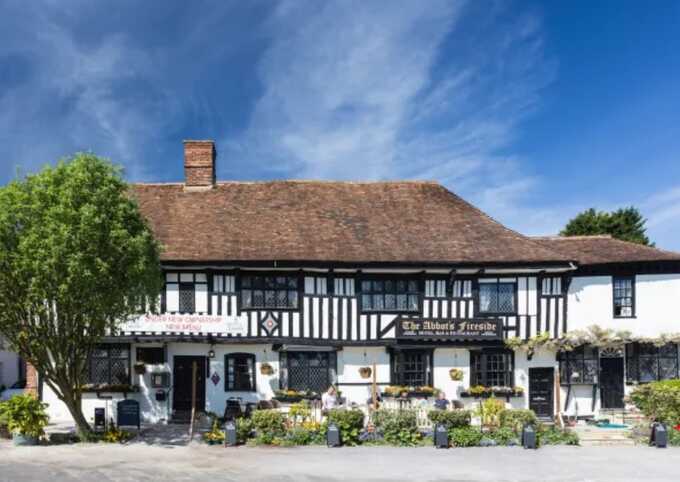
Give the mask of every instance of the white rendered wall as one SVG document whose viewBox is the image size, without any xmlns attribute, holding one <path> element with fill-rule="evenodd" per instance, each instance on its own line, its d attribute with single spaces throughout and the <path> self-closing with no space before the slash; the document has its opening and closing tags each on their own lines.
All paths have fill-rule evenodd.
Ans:
<svg viewBox="0 0 680 482">
<path fill-rule="evenodd" d="M 680 333 L 680 274 L 668 274 L 664 275 L 636 275 L 635 280 L 635 318 L 613 318 L 613 293 L 612 276 L 574 277 L 569 288 L 568 303 L 568 331 L 586 328 L 592 325 L 619 330 L 630 330 L 634 335 L 654 337 L 664 333 Z"/>
<path fill-rule="evenodd" d="M 349 403 L 365 404 L 371 395 L 372 377 L 364 380 L 359 373 L 359 368 L 369 366 L 376 362 L 376 382 L 381 390 L 390 382 L 390 371 L 389 367 L 390 359 L 385 347 L 345 347 L 337 353 L 337 364 L 338 386 Z"/>
</svg>

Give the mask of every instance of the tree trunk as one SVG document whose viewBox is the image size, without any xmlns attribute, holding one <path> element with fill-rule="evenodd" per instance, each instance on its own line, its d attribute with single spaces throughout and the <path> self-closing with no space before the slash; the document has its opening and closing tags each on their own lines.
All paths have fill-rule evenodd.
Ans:
<svg viewBox="0 0 680 482">
<path fill-rule="evenodd" d="M 64 396 L 64 402 L 68 409 L 76 425 L 77 434 L 82 441 L 86 441 L 91 440 L 93 436 L 93 432 L 90 426 L 82 412 L 82 400 L 81 396 L 77 396 L 73 393 L 62 389 Z"/>
</svg>

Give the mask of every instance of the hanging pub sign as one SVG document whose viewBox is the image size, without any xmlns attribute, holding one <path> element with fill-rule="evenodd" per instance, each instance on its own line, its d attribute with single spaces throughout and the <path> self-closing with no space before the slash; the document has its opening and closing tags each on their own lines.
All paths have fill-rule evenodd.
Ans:
<svg viewBox="0 0 680 482">
<path fill-rule="evenodd" d="M 498 319 L 477 318 L 469 319 L 417 319 L 399 318 L 396 324 L 396 338 L 439 338 L 482 341 L 487 340 L 498 340 L 502 339 L 502 320 Z"/>
</svg>

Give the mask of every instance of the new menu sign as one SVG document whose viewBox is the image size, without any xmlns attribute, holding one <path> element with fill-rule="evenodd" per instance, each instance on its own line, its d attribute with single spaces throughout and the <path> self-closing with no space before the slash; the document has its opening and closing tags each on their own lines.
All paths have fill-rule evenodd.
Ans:
<svg viewBox="0 0 680 482">
<path fill-rule="evenodd" d="M 170 332 L 190 334 L 206 334 L 239 335 L 243 336 L 247 334 L 247 318 L 239 316 L 224 316 L 181 314 L 147 314 L 123 324 L 121 330 L 125 332 Z"/>
<path fill-rule="evenodd" d="M 502 321 L 498 319 L 487 319 L 483 318 L 469 319 L 408 319 L 405 318 L 397 320 L 396 329 L 396 338 L 438 338 L 474 340 L 497 340 L 502 339 Z"/>
</svg>

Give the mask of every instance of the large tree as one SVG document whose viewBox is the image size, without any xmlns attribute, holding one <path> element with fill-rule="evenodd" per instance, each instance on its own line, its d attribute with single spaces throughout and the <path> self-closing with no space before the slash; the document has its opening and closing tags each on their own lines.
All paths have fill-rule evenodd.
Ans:
<svg viewBox="0 0 680 482">
<path fill-rule="evenodd" d="M 646 221 L 637 208 L 631 206 L 627 208 L 623 208 L 610 212 L 598 211 L 592 208 L 582 212 L 572 219 L 567 224 L 560 234 L 564 236 L 589 235 L 608 234 L 615 238 L 645 245 L 653 245 L 646 235 L 646 230 L 645 226 Z"/>
<path fill-rule="evenodd" d="M 160 248 L 129 192 L 120 168 L 92 154 L 79 154 L 60 162 L 54 167 L 47 167 L 37 174 L 13 181 L 0 189 L 0 331 L 24 359 L 36 367 L 42 379 L 68 408 L 82 437 L 90 438 L 91 429 L 81 410 L 82 390 L 87 374 L 87 361 L 94 347 L 104 336 L 115 333 L 120 322 L 139 312 L 140 304 L 154 303 L 161 289 Z"/>
</svg>

